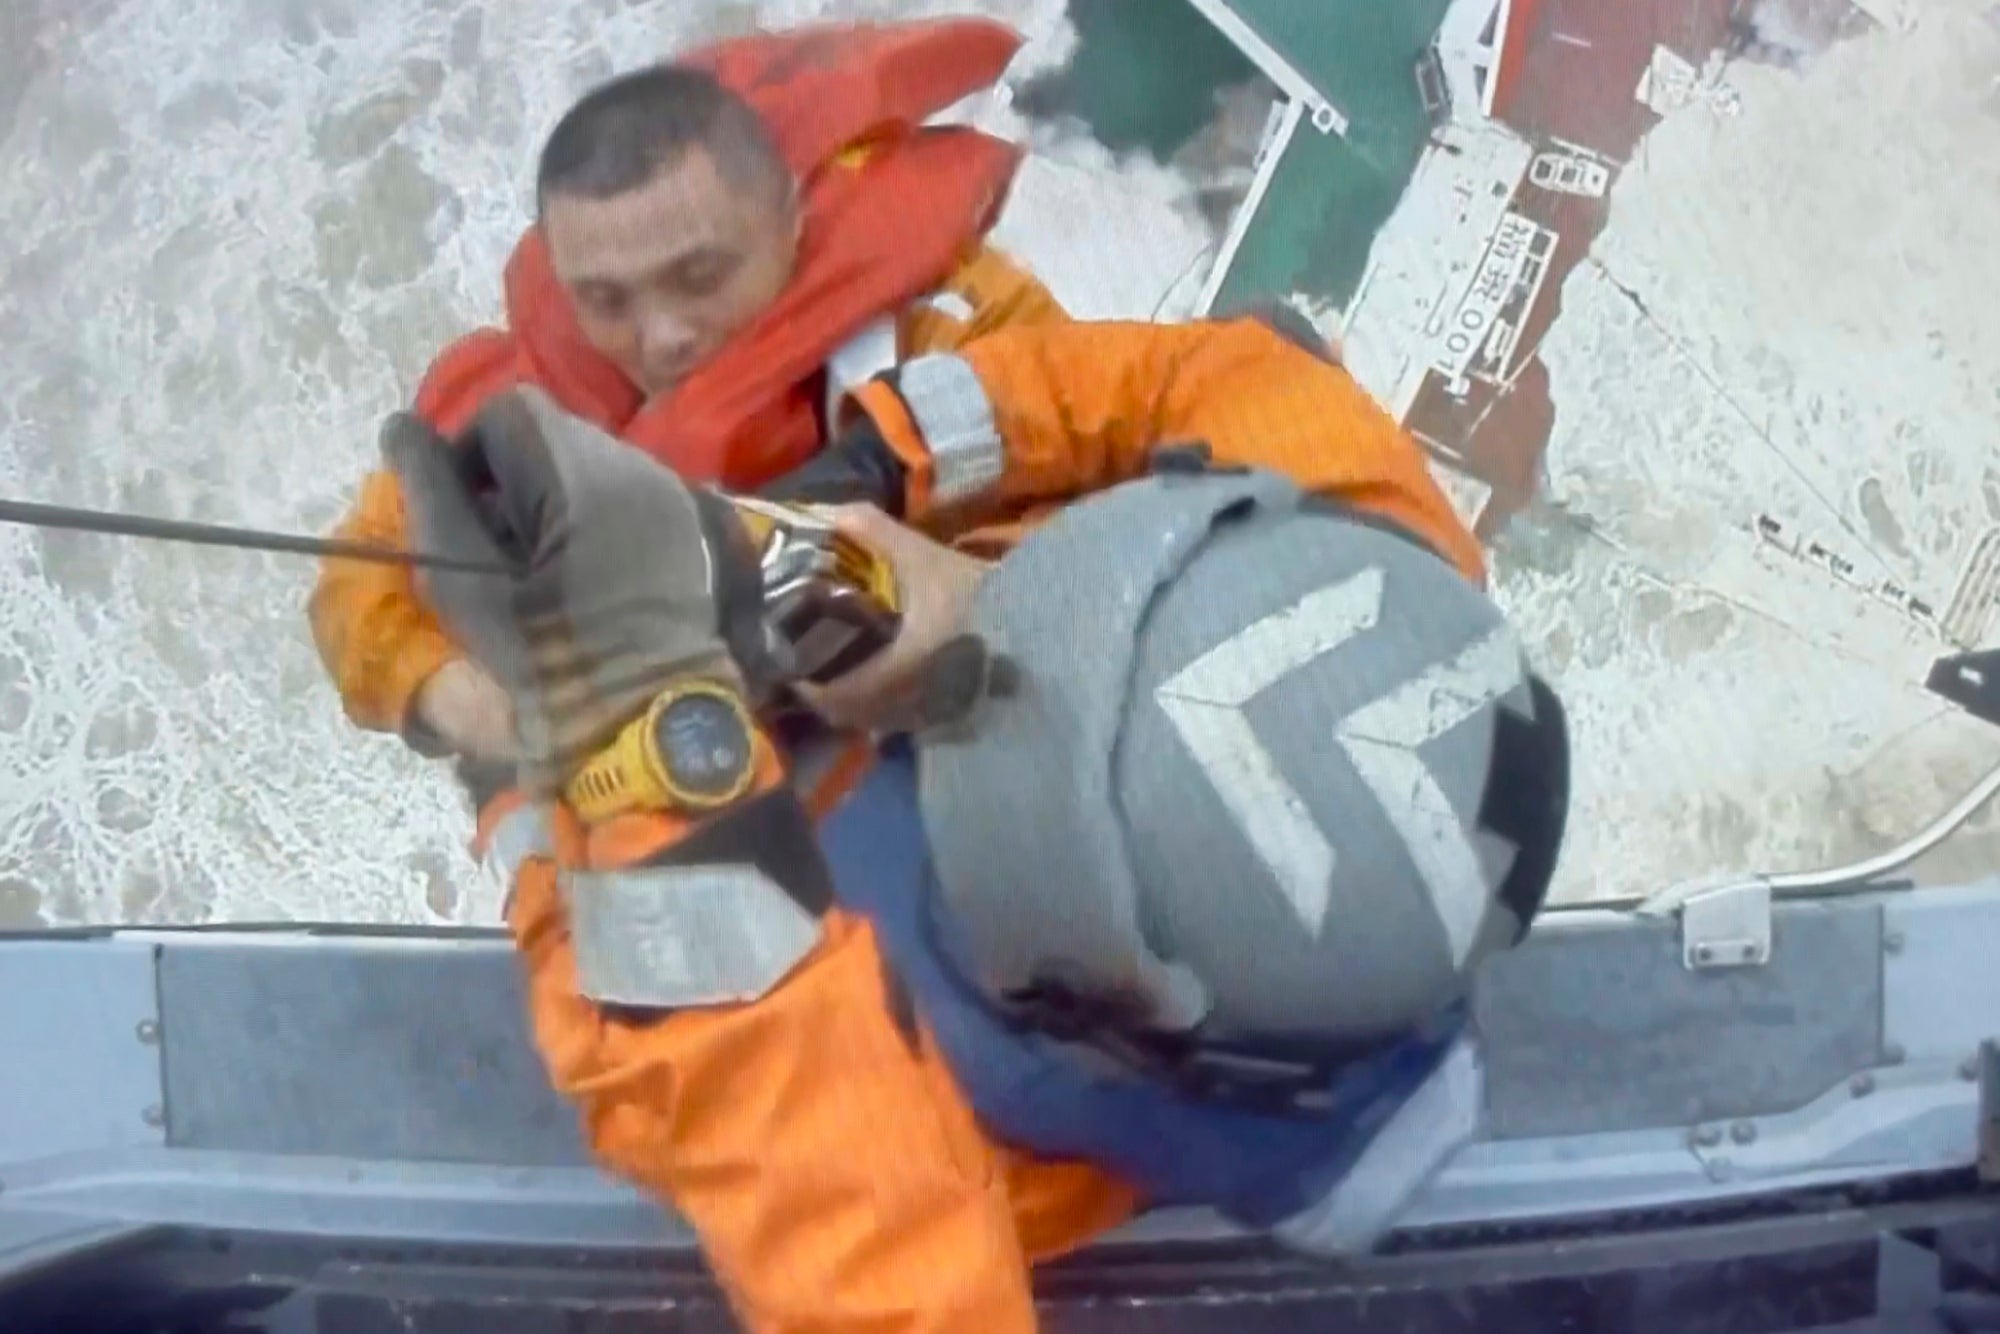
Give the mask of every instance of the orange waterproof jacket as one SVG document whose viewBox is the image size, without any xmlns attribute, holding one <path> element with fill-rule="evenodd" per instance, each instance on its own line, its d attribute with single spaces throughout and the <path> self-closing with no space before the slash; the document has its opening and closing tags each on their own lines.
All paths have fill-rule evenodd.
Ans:
<svg viewBox="0 0 2000 1334">
<path fill-rule="evenodd" d="M 1179 325 L 1089 322 L 999 330 L 958 350 L 904 365 L 895 385 L 878 378 L 850 396 L 851 409 L 867 412 L 908 469 L 907 519 L 942 539 L 997 557 L 1035 521 L 1071 500 L 1140 476 L 1160 447 L 1204 443 L 1216 465 L 1268 467 L 1310 490 L 1397 522 L 1422 537 L 1474 582 L 1485 582 L 1484 554 L 1433 478 L 1421 450 L 1397 422 L 1338 364 L 1282 336 L 1261 318 Z M 926 430 L 927 421 L 949 425 L 950 440 Z"/>
<path fill-rule="evenodd" d="M 635 1024 L 580 997 L 560 868 L 615 863 L 619 839 L 557 812 L 554 848 L 507 864 L 514 890 L 508 921 L 527 968 L 533 1033 L 558 1089 L 578 1103 L 587 1139 L 602 1162 L 674 1203 L 694 1225 L 745 1326 L 758 1334 L 1031 1334 L 1035 1326 L 1028 1267 L 1120 1223 L 1137 1204 L 1129 1188 L 1086 1165 L 1035 1161 L 989 1140 L 929 1041 L 896 1019 L 878 943 L 869 924 L 835 908 L 817 948 L 759 1001 L 694 1008 Z M 1217 463 L 1268 466 L 1321 493 L 1407 525 L 1476 581 L 1484 576 L 1479 549 L 1431 478 L 1419 448 L 1343 370 L 1248 320 L 1184 326 L 1065 324 L 1007 330 L 968 343 L 959 354 L 916 361 L 855 395 L 912 472 L 912 516 L 936 535 L 995 550 L 1061 502 L 1139 475 L 1158 446 L 1206 441 Z M 489 829 L 516 813 L 496 804 L 484 817 Z"/>
<path fill-rule="evenodd" d="M 486 398 L 519 382 L 537 383 L 568 409 L 631 442 L 693 479 L 754 488 L 804 461 L 821 445 L 817 401 L 820 371 L 839 348 L 883 316 L 898 315 L 898 351 L 905 355 L 941 348 L 1007 322 L 1064 318 L 1041 284 L 978 242 L 996 217 L 1020 156 L 1016 147 L 968 129 L 920 129 L 922 119 L 995 81 L 1020 44 L 1017 34 L 988 20 L 958 19 L 905 25 L 821 27 L 730 42 L 689 56 L 758 108 L 803 184 L 804 231 L 795 276 L 774 306 L 674 391 L 650 402 L 584 339 L 537 231 L 523 237 L 505 271 L 507 328 L 480 330 L 448 348 L 433 365 L 417 395 L 416 410 L 447 435 L 462 429 Z M 401 568 L 334 559 L 325 565 L 309 606 L 315 641 L 352 719 L 371 730 L 401 730 L 416 691 L 456 650 Z M 337 536 L 395 547 L 406 542 L 402 498 L 392 475 L 372 473 Z M 924 299 L 942 291 L 959 299 L 942 305 Z"/>
</svg>

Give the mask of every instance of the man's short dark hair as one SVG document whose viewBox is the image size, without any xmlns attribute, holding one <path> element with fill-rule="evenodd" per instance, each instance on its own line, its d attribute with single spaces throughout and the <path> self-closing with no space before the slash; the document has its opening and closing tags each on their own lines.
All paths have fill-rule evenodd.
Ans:
<svg viewBox="0 0 2000 1334">
<path fill-rule="evenodd" d="M 556 194 L 601 200 L 639 188 L 694 147 L 708 151 L 726 180 L 739 189 L 765 189 L 778 193 L 792 178 L 766 125 L 751 106 L 704 71 L 664 63 L 625 74 L 592 90 L 566 113 L 552 131 L 540 155 L 536 184 L 537 212 Z"/>
</svg>

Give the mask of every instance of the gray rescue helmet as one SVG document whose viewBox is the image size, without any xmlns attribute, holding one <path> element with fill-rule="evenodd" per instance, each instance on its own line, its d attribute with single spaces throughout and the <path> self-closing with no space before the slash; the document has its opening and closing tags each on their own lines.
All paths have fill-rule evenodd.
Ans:
<svg viewBox="0 0 2000 1334">
<path fill-rule="evenodd" d="M 971 627 L 1006 670 L 1005 694 L 984 699 L 960 725 L 921 733 L 921 803 L 957 965 L 1000 1009 L 1121 1051 L 1134 1036 L 1253 1053 L 1359 1051 L 1421 1027 L 1462 998 L 1479 963 L 1520 941 L 1539 910 L 1555 865 L 1568 803 L 1566 728 L 1557 697 L 1532 673 L 1500 609 L 1447 562 L 1402 528 L 1315 498 L 1273 473 L 1194 471 L 1133 481 L 1066 510 L 1020 544 L 981 586 Z"/>
</svg>

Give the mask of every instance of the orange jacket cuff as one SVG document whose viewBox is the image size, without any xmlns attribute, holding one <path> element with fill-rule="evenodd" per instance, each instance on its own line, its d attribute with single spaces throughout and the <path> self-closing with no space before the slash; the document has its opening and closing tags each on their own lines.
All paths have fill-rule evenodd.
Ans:
<svg viewBox="0 0 2000 1334">
<path fill-rule="evenodd" d="M 893 387 L 880 380 L 871 380 L 850 393 L 845 411 L 865 413 L 905 470 L 904 518 L 913 522 L 926 517 L 934 508 L 934 465 L 929 451 L 907 407 Z"/>
<path fill-rule="evenodd" d="M 919 520 L 937 510 L 986 497 L 1004 482 L 1007 474 L 1007 453 L 985 385 L 968 359 L 954 354 L 937 354 L 908 360 L 891 376 L 862 387 L 853 397 L 875 422 L 884 439 L 908 471 L 904 517 Z"/>
<path fill-rule="evenodd" d="M 440 668 L 461 654 L 443 633 L 424 626 L 413 633 L 384 665 L 374 709 L 386 727 L 392 728 L 409 739 L 419 725 L 414 716 L 414 705 L 418 692 Z"/>
</svg>

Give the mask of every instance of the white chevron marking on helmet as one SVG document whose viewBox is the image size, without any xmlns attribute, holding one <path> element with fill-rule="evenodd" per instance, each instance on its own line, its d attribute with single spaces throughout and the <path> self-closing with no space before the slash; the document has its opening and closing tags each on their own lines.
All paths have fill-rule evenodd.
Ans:
<svg viewBox="0 0 2000 1334">
<path fill-rule="evenodd" d="M 1377 624 L 1383 589 L 1383 571 L 1373 567 L 1251 624 L 1200 657 L 1158 687 L 1155 697 L 1228 811 L 1276 880 L 1301 923 L 1316 936 L 1324 925 L 1338 852 L 1256 735 L 1242 710 L 1260 693 Z M 1489 897 L 1478 852 L 1418 749 L 1488 707 L 1519 683 L 1521 655 L 1512 635 L 1503 627 L 1361 706 L 1337 724 L 1334 735 L 1404 841 L 1437 909 L 1455 965 L 1463 963 L 1477 937 Z"/>
<path fill-rule="evenodd" d="M 1372 567 L 1250 624 L 1188 665 L 1155 689 L 1155 698 L 1232 817 L 1276 879 L 1302 924 L 1316 936 L 1327 914 L 1337 854 L 1303 800 L 1293 790 L 1243 714 L 1244 706 L 1264 691 L 1377 623 L 1384 584 L 1383 570 Z"/>
<path fill-rule="evenodd" d="M 1463 964 L 1479 932 L 1491 894 L 1477 853 L 1462 823 L 1418 749 L 1480 712 L 1520 683 L 1522 657 L 1513 636 L 1503 627 L 1467 646 L 1452 659 L 1437 662 L 1347 715 L 1336 727 L 1335 736 L 1401 836 L 1425 882 L 1447 935 L 1454 967 Z"/>
</svg>

